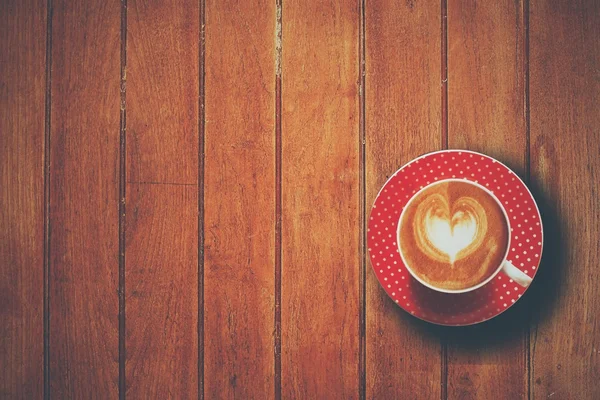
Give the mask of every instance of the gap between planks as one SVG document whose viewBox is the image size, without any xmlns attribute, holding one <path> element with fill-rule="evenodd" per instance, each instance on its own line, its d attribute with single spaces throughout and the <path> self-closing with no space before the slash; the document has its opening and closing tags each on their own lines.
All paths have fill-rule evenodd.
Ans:
<svg viewBox="0 0 600 400">
<path fill-rule="evenodd" d="M 126 395 L 126 379 L 125 375 L 126 353 L 126 348 L 125 344 L 126 336 L 125 323 L 126 325 L 125 304 L 125 279 L 126 223 L 126 113 L 126 77 L 127 33 L 127 0 L 121 0 L 120 50 L 120 130 L 119 137 L 120 141 L 119 156 L 119 224 L 118 222 L 119 236 L 118 240 L 119 246 L 119 267 L 118 286 L 119 302 L 118 306 L 119 332 L 118 348 L 119 360 L 119 375 L 118 379 L 119 391 L 119 399 L 124 400 Z"/>
<path fill-rule="evenodd" d="M 521 4 L 523 27 L 522 33 L 523 37 L 524 53 L 522 71 L 524 79 L 523 85 L 525 125 L 525 135 L 526 133 L 524 161 L 525 165 L 525 183 L 529 186 L 531 177 L 530 174 L 530 103 L 529 80 L 529 65 L 530 61 L 529 46 L 529 0 L 523 0 Z M 532 376 L 531 349 L 531 324 L 528 324 L 524 333 L 525 351 L 524 355 L 526 371 L 526 390 L 527 398 L 531 400 Z M 527 320 L 531 321 L 531 313 L 530 311 Z"/>
<path fill-rule="evenodd" d="M 447 0 L 441 0 L 441 90 L 441 149 L 448 149 L 448 46 L 447 5 Z M 440 395 L 441 399 L 444 400 L 448 398 L 448 343 L 444 338 L 440 338 L 440 368 L 441 372 L 440 379 L 441 379 L 440 386 L 441 386 Z"/>
<path fill-rule="evenodd" d="M 205 28 L 206 21 L 205 14 L 206 5 L 204 0 L 199 0 L 199 25 L 200 25 L 198 74 L 199 78 L 198 136 L 199 140 L 198 147 L 198 251 L 198 318 L 197 326 L 198 346 L 198 395 L 199 399 L 204 399 L 204 246 L 205 242 L 204 235 L 204 193 L 205 171 L 205 58 L 206 51 L 205 46 L 206 33 Z"/>
<path fill-rule="evenodd" d="M 43 368 L 44 372 L 43 379 L 43 393 L 44 399 L 50 399 L 50 369 L 49 332 L 50 328 L 49 319 L 49 286 L 50 254 L 50 166 L 51 115 L 52 51 L 52 27 L 53 5 L 52 0 L 47 0 L 46 41 L 45 80 L 45 118 L 44 141 L 44 166 L 43 164 L 44 183 L 43 238 L 43 350 Z"/>
<path fill-rule="evenodd" d="M 365 0 L 359 0 L 359 41 L 358 45 L 359 51 L 358 85 L 359 91 L 359 214 L 360 218 L 359 247 L 359 344 L 358 376 L 359 380 L 359 399 L 366 399 L 366 375 L 367 371 L 366 364 L 366 275 L 367 271 L 366 238 L 367 209 L 366 204 L 366 100 L 365 94 L 366 90 L 366 33 Z"/>
<path fill-rule="evenodd" d="M 281 295 L 282 253 L 282 117 L 281 119 L 282 111 L 282 70 L 281 66 L 282 62 L 282 0 L 276 0 L 275 52 L 275 260 L 274 283 L 275 287 L 274 312 L 274 396 L 276 400 L 281 399 L 281 334 L 282 330 L 281 325 Z"/>
</svg>

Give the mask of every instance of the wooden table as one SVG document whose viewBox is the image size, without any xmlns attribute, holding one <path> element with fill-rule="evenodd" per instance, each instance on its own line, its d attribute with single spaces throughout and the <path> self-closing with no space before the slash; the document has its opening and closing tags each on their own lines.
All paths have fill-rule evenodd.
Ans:
<svg viewBox="0 0 600 400">
<path fill-rule="evenodd" d="M 326 1 L 318 0 L 196 1 L 4 0 L 0 6 L 0 398 L 88 398 L 385 399 L 600 399 L 600 2 L 595 0 L 449 1 Z M 462 329 L 441 328 L 416 320 L 394 305 L 380 287 L 365 256 L 365 221 L 375 195 L 391 173 L 417 155 L 446 147 L 479 150 L 505 162 L 529 184 L 542 209 L 546 234 L 544 259 L 534 285 L 515 307 L 489 323 Z"/>
</svg>

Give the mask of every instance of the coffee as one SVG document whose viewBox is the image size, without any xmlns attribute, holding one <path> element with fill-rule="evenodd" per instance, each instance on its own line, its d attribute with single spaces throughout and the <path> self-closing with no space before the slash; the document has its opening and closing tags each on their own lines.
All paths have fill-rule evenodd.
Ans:
<svg viewBox="0 0 600 400">
<path fill-rule="evenodd" d="M 415 276 L 432 287 L 450 291 L 462 290 L 474 287 L 492 276 L 502 263 L 507 252 L 509 239 L 509 228 L 505 214 L 497 200 L 489 193 L 477 185 L 461 180 L 445 180 L 433 184 L 418 192 L 409 202 L 402 213 L 398 231 L 398 241 L 401 254 L 407 266 Z"/>
</svg>

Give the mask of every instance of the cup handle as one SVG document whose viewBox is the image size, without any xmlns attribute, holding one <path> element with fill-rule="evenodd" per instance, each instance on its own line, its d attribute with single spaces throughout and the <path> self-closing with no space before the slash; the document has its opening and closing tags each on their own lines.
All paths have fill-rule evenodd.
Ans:
<svg viewBox="0 0 600 400">
<path fill-rule="evenodd" d="M 528 287 L 533 279 L 524 273 L 507 260 L 503 264 L 502 271 L 511 279 L 520 285 L 524 287 Z"/>
</svg>

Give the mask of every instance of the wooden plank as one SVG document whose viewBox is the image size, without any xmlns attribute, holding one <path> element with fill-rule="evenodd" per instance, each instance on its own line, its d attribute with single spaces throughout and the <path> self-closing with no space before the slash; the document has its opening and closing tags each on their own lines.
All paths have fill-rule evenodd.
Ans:
<svg viewBox="0 0 600 400">
<path fill-rule="evenodd" d="M 44 211 L 44 129 L 46 26 L 46 2 L 34 1 L 9 1 L 0 3 L 0 53 L 3 57 L 0 66 L 0 316 L 0 398 L 41 398 L 43 394 L 43 270 L 44 245 L 43 229 Z"/>
<path fill-rule="evenodd" d="M 198 397 L 198 351 L 197 322 L 198 318 L 197 241 L 197 187 L 192 185 L 147 184 L 127 184 L 126 310 L 126 343 L 127 355 L 126 368 L 127 398 L 179 398 Z"/>
<path fill-rule="evenodd" d="M 395 170 L 418 155 L 440 149 L 442 145 L 440 57 L 441 53 L 441 13 L 439 1 L 415 2 L 367 1 L 366 10 L 366 207 L 368 213 L 380 188 Z M 385 293 L 367 263 L 366 318 L 367 329 L 366 346 L 367 363 L 366 398 L 440 398 L 440 342 L 431 326 L 415 319 L 399 308 Z"/>
<path fill-rule="evenodd" d="M 198 173 L 198 113 L 199 7 L 198 1 L 166 1 L 128 0 L 127 51 L 127 77 L 128 149 L 127 182 L 151 182 L 196 184 Z"/>
<path fill-rule="evenodd" d="M 539 274 L 534 328 L 531 333 L 531 375 L 532 399 L 558 398 L 587 399 L 600 399 L 600 295 L 597 289 L 600 285 L 598 242 L 600 235 L 600 196 L 597 183 L 600 179 L 600 78 L 600 2 L 592 0 L 568 1 L 550 1 L 532 0 L 530 7 L 530 30 L 531 162 L 532 180 L 542 206 L 545 232 L 544 256 Z"/>
<path fill-rule="evenodd" d="M 275 169 L 275 1 L 262 0 L 258 2 L 209 0 L 206 5 L 205 150 L 205 286 L 204 332 L 205 336 L 205 373 L 204 390 L 205 398 L 272 398 L 274 394 L 274 370 L 273 331 L 274 327 Z"/>
<path fill-rule="evenodd" d="M 149 2 L 141 0 L 129 0 L 127 7 L 127 86 L 126 97 L 127 125 L 127 155 L 125 279 L 126 291 L 126 368 L 127 397 L 135 398 L 198 397 L 198 175 L 199 17 L 199 3 L 192 1 Z"/>
<path fill-rule="evenodd" d="M 448 143 L 451 148 L 464 148 L 485 153 L 502 161 L 523 177 L 526 169 L 527 138 L 525 108 L 525 79 L 524 48 L 525 31 L 521 2 L 496 2 L 480 4 L 473 0 L 448 3 Z"/>
<path fill-rule="evenodd" d="M 357 2 L 327 3 L 316 0 L 283 2 L 282 81 L 282 302 L 281 309 L 282 331 L 282 398 L 357 398 L 359 389 L 358 368 L 359 294 L 359 135 L 358 51 L 359 19 Z"/>
<path fill-rule="evenodd" d="M 50 172 L 50 268 L 49 284 L 50 318 L 50 387 L 52 398 L 85 398 L 96 392 L 115 399 L 118 395 L 118 206 L 120 42 L 120 4 L 97 1 L 71 1 L 55 0 L 52 27 L 52 82 Z"/>
<path fill-rule="evenodd" d="M 521 2 L 491 2 L 483 3 L 467 0 L 448 3 L 448 143 L 451 148 L 464 148 L 489 154 L 507 164 L 523 177 L 527 169 L 527 139 L 525 105 L 525 79 L 524 46 L 525 32 Z M 447 336 L 447 368 L 448 398 L 509 398 L 514 399 L 525 398 L 527 394 L 527 344 L 526 340 L 527 326 L 524 309 L 516 306 L 512 310 L 485 324 L 467 328 L 459 332 L 451 331 Z"/>
</svg>

